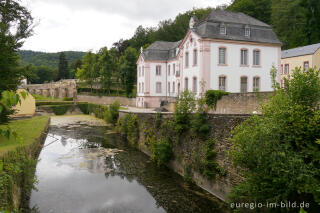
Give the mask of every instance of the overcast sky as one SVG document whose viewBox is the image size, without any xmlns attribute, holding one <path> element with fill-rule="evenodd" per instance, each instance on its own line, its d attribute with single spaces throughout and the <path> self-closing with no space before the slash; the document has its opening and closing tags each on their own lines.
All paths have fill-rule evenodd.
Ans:
<svg viewBox="0 0 320 213">
<path fill-rule="evenodd" d="M 22 0 L 24 5 L 31 11 L 37 25 L 34 29 L 34 35 L 27 39 L 22 49 L 50 52 L 65 51 L 65 50 L 86 51 L 91 50 L 95 51 L 104 46 L 111 47 L 112 44 L 122 38 L 127 39 L 133 35 L 136 28 L 140 25 L 146 27 L 157 26 L 159 21 L 170 18 L 173 19 L 177 14 L 190 10 L 194 7 L 198 8 L 213 7 L 230 2 L 230 0 Z"/>
</svg>

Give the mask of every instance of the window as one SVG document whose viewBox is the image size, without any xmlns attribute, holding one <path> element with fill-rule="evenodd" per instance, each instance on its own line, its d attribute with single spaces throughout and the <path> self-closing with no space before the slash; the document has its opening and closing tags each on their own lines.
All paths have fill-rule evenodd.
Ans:
<svg viewBox="0 0 320 213">
<path fill-rule="evenodd" d="M 170 76 L 170 68 L 171 68 L 169 64 L 168 66 L 168 76 Z"/>
<path fill-rule="evenodd" d="M 197 52 L 196 48 L 193 52 L 193 64 L 194 66 L 197 65 Z"/>
<path fill-rule="evenodd" d="M 223 64 L 222 65 L 226 64 L 226 48 L 219 48 L 219 64 Z"/>
<path fill-rule="evenodd" d="M 144 81 L 142 84 L 142 93 L 144 93 Z"/>
<path fill-rule="evenodd" d="M 170 93 L 170 82 L 168 82 L 168 88 L 167 88 L 169 95 Z"/>
<path fill-rule="evenodd" d="M 221 76 L 220 78 L 219 76 L 219 90 L 226 91 L 226 77 L 225 76 Z"/>
<path fill-rule="evenodd" d="M 241 52 L 241 65 L 247 65 L 247 52 L 249 52 L 245 49 L 242 49 Z"/>
<path fill-rule="evenodd" d="M 221 24 L 220 27 L 220 34 L 222 35 L 226 35 L 226 26 L 223 24 Z"/>
<path fill-rule="evenodd" d="M 144 76 L 144 66 L 142 66 L 142 76 Z"/>
<path fill-rule="evenodd" d="M 188 78 L 185 78 L 185 90 L 188 90 Z"/>
<path fill-rule="evenodd" d="M 173 65 L 173 75 L 175 75 L 175 71 L 177 71 L 175 69 L 176 67 L 174 63 Z"/>
<path fill-rule="evenodd" d="M 161 75 L 161 66 L 159 65 L 157 66 L 156 67 L 156 75 Z"/>
<path fill-rule="evenodd" d="M 197 93 L 197 78 L 195 77 L 193 77 L 193 88 L 192 88 L 194 93 Z"/>
<path fill-rule="evenodd" d="M 281 65 L 281 69 L 280 74 L 283 74 L 283 65 Z"/>
<path fill-rule="evenodd" d="M 304 71 L 307 71 L 309 68 L 309 62 L 307 61 L 305 62 L 304 63 Z"/>
<path fill-rule="evenodd" d="M 249 27 L 245 27 L 245 37 L 250 37 L 250 28 Z"/>
<path fill-rule="evenodd" d="M 189 54 L 187 51 L 185 54 L 185 67 L 188 67 L 189 65 Z"/>
<path fill-rule="evenodd" d="M 156 85 L 156 93 L 161 93 L 161 82 L 157 82 Z"/>
<path fill-rule="evenodd" d="M 289 72 L 289 64 L 285 64 L 285 67 L 284 74 L 288 74 Z"/>
<path fill-rule="evenodd" d="M 254 92 L 258 92 L 260 87 L 260 78 L 258 77 L 254 77 L 253 80 L 253 90 Z"/>
<path fill-rule="evenodd" d="M 141 93 L 141 83 L 139 83 L 139 93 Z"/>
<path fill-rule="evenodd" d="M 172 92 L 175 93 L 175 82 L 173 82 L 172 85 L 173 85 Z"/>
<path fill-rule="evenodd" d="M 258 50 L 254 50 L 253 53 L 253 65 L 255 66 L 259 66 L 260 64 L 260 51 Z"/>
<path fill-rule="evenodd" d="M 246 93 L 247 91 L 247 77 L 241 77 L 241 88 L 240 89 L 241 93 Z"/>
<path fill-rule="evenodd" d="M 141 75 L 141 67 L 139 67 L 139 78 Z"/>
</svg>

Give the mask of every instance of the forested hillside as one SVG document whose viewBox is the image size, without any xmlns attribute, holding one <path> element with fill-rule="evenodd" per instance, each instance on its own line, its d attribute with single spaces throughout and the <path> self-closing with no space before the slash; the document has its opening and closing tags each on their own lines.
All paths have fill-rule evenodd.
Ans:
<svg viewBox="0 0 320 213">
<path fill-rule="evenodd" d="M 243 0 L 234 0 L 232 4 L 226 9 L 230 11 L 236 11 L 245 13 L 271 25 L 281 41 L 283 42 L 283 49 L 287 49 L 316 43 L 320 43 L 320 4 L 319 0 Z"/>
<path fill-rule="evenodd" d="M 236 12 L 242 12 L 266 23 L 272 26 L 279 38 L 283 43 L 283 49 L 286 49 L 320 42 L 320 5 L 319 0 L 237 0 L 233 0 L 232 5 L 222 5 L 216 8 Z M 168 41 L 177 41 L 183 38 L 188 29 L 189 20 L 192 15 L 196 15 L 200 20 L 210 13 L 213 8 L 207 8 L 203 9 L 196 9 L 180 14 L 173 20 L 170 19 L 159 22 L 157 27 L 150 28 L 138 27 L 133 37 L 128 40 L 121 40 L 113 45 L 116 47 L 120 47 L 120 50 L 124 50 L 129 46 L 139 49 L 142 45 L 145 47 L 157 40 Z"/>
<path fill-rule="evenodd" d="M 28 50 L 21 50 L 20 53 L 21 61 L 21 65 L 25 65 L 32 64 L 36 66 L 36 67 L 41 66 L 50 67 L 48 68 L 54 69 L 58 69 L 59 59 L 59 57 L 60 53 L 50 53 L 40 52 Z M 75 61 L 82 58 L 84 56 L 85 52 L 71 51 L 64 51 L 67 60 L 70 64 Z"/>
</svg>

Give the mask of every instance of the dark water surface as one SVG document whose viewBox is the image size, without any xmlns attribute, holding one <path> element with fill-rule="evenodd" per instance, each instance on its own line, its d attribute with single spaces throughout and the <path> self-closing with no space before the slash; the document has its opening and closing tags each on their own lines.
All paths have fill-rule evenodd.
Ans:
<svg viewBox="0 0 320 213">
<path fill-rule="evenodd" d="M 214 197 L 196 186 L 188 184 L 180 176 L 165 168 L 159 168 L 150 161 L 149 157 L 139 151 L 128 148 L 117 134 L 107 134 L 107 127 L 91 127 L 82 125 L 63 127 L 50 127 L 49 133 L 39 157 L 36 173 L 39 182 L 37 186 L 38 191 L 32 191 L 30 205 L 36 212 L 47 213 L 55 212 L 60 213 L 147 213 L 212 212 L 225 212 L 223 204 Z"/>
</svg>

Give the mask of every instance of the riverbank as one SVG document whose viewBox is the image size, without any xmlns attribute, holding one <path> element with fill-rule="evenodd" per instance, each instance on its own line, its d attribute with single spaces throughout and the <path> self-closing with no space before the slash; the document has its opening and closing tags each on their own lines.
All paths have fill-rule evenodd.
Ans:
<svg viewBox="0 0 320 213">
<path fill-rule="evenodd" d="M 34 177 L 36 162 L 41 149 L 41 146 L 45 138 L 49 126 L 50 118 L 45 116 L 36 117 L 20 120 L 13 120 L 7 125 L 18 134 L 16 138 L 12 137 L 8 139 L 3 137 L 0 138 L 0 193 L 0 210 L 6 210 L 12 212 L 22 209 L 26 206 L 29 199 L 30 193 L 36 181 Z M 1 125 L 0 128 L 4 128 L 4 125 Z"/>
</svg>

